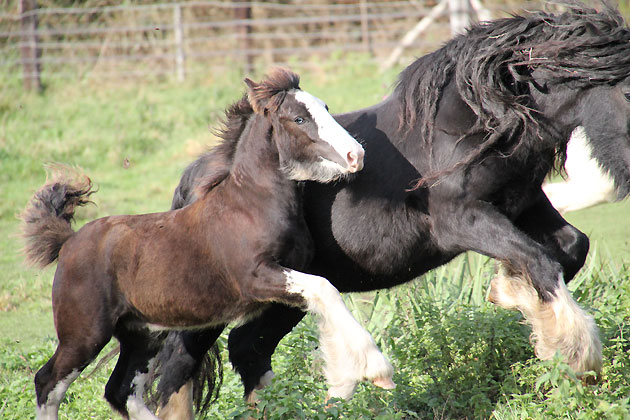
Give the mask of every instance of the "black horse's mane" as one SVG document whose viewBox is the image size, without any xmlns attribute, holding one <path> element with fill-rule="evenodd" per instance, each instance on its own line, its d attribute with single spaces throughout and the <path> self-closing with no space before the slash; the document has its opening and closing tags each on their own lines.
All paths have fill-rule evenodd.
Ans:
<svg viewBox="0 0 630 420">
<path fill-rule="evenodd" d="M 485 139 L 465 160 L 446 170 L 429 176 L 420 181 L 419 186 L 453 172 L 458 168 L 479 161 L 489 149 L 508 139 L 514 143 L 501 147 L 514 153 L 521 146 L 536 140 L 555 147 L 561 167 L 566 157 L 566 134 L 560 133 L 536 111 L 529 89 L 529 82 L 533 81 L 533 71 L 538 70 L 536 81 L 543 89 L 552 85 L 568 83 L 577 88 L 601 85 L 613 85 L 630 76 L 630 32 L 619 12 L 607 3 L 602 3 L 602 10 L 587 8 L 578 3 L 562 3 L 569 9 L 561 14 L 538 12 L 525 16 L 515 16 L 474 25 L 465 33 L 450 40 L 439 50 L 414 62 L 401 73 L 396 90 L 401 106 L 400 125 L 409 129 L 420 122 L 424 140 L 431 143 L 433 135 L 433 125 L 442 91 L 449 82 L 454 81 L 462 98 L 477 116 L 478 120 L 468 133 L 486 133 Z"/>
</svg>

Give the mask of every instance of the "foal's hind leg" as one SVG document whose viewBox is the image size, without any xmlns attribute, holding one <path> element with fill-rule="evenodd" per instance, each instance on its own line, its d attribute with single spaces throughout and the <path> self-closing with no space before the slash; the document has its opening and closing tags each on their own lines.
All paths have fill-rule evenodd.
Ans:
<svg viewBox="0 0 630 420">
<path fill-rule="evenodd" d="M 91 336 L 83 336 L 76 340 L 60 338 L 60 342 L 54 355 L 35 375 L 35 385 L 37 400 L 37 407 L 36 416 L 38 420 L 52 420 L 57 419 L 59 406 L 69 386 L 98 354 L 109 340 L 111 336 L 96 333 Z"/>
<path fill-rule="evenodd" d="M 58 412 L 59 406 L 69 386 L 79 375 L 82 370 L 90 362 L 75 360 L 65 348 L 60 345 L 50 360 L 39 370 L 35 376 L 35 386 L 37 399 L 36 420 L 56 420 L 58 417 Z"/>
<path fill-rule="evenodd" d="M 112 337 L 112 328 L 104 321 L 98 324 L 92 321 L 96 319 L 107 319 L 99 316 L 99 306 L 96 302 L 86 303 L 84 299 L 73 300 L 74 294 L 65 295 L 60 291 L 54 298 L 54 302 L 59 302 L 55 307 L 55 321 L 59 344 L 53 356 L 35 375 L 35 386 L 37 402 L 37 420 L 54 420 L 58 418 L 58 409 L 68 387 L 95 358 Z M 76 287 L 77 296 L 83 296 Z M 62 300 L 59 295 L 63 296 Z"/>
</svg>

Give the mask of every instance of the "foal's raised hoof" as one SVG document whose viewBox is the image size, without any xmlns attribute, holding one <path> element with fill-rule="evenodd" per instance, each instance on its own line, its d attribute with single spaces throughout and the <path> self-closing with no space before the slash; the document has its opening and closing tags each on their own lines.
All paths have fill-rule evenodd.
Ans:
<svg viewBox="0 0 630 420">
<path fill-rule="evenodd" d="M 328 401 L 332 398 L 349 399 L 352 397 L 356 384 L 352 386 L 346 385 L 346 389 L 343 387 L 336 387 L 330 388 L 327 394 L 325 401 L 327 403 L 327 407 L 329 407 Z M 381 377 L 377 378 L 370 379 L 371 383 L 376 386 L 383 389 L 391 390 L 396 388 L 396 385 L 393 381 L 391 377 Z M 351 388 L 350 391 L 347 389 Z"/>
<path fill-rule="evenodd" d="M 395 389 L 396 385 L 393 381 L 391 377 L 386 377 L 382 378 L 378 378 L 372 379 L 372 383 L 376 386 L 381 388 L 390 390 L 391 389 Z"/>
</svg>

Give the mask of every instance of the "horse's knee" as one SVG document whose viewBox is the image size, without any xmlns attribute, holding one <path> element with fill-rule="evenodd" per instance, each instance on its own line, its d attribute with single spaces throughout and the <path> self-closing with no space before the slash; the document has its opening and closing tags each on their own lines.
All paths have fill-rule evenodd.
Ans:
<svg viewBox="0 0 630 420">
<path fill-rule="evenodd" d="M 589 250 L 590 243 L 587 235 L 570 225 L 566 225 L 554 235 L 557 243 L 561 249 L 563 255 L 559 259 L 563 267 L 564 279 L 565 283 L 571 281 L 584 264 Z"/>
<path fill-rule="evenodd" d="M 158 397 L 161 402 L 167 402 L 173 394 L 177 393 L 180 388 L 190 380 L 199 364 L 199 361 L 194 358 L 189 354 L 184 352 L 178 353 L 166 361 L 162 361 L 160 370 L 161 378 L 157 388 Z"/>
<path fill-rule="evenodd" d="M 230 351 L 230 360 L 236 372 L 240 375 L 244 390 L 244 394 L 245 398 L 249 398 L 250 394 L 257 389 L 263 388 L 266 384 L 265 378 L 272 377 L 273 373 L 271 363 L 271 357 L 266 355 L 256 355 L 249 356 L 244 353 L 239 353 L 235 354 Z"/>
<path fill-rule="evenodd" d="M 564 279 L 566 283 L 573 279 L 574 277 L 584 264 L 589 251 L 590 243 L 588 236 L 582 232 L 574 228 L 573 229 L 572 240 L 568 242 L 565 252 L 572 257 L 570 264 L 565 265 L 564 269 L 565 273 Z"/>
</svg>

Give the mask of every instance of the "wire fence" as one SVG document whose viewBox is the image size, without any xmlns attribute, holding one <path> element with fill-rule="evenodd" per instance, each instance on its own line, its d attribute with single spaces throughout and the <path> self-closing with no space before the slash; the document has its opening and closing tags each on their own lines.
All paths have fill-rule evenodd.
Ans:
<svg viewBox="0 0 630 420">
<path fill-rule="evenodd" d="M 36 8 L 33 0 L 21 0 L 22 9 L 11 13 L 0 13 L 0 73 L 22 73 L 26 83 L 30 80 L 39 82 L 40 77 L 72 79 L 88 77 L 106 78 L 144 77 L 155 75 L 173 76 L 181 81 L 194 72 L 207 71 L 208 66 L 225 67 L 241 66 L 246 74 L 256 67 L 290 63 L 294 67 L 313 65 L 334 55 L 340 57 L 350 53 L 363 53 L 372 60 L 383 61 L 414 25 L 428 16 L 438 3 L 429 1 L 388 1 L 346 0 L 342 2 L 287 0 L 280 2 L 206 1 L 76 8 Z M 447 10 L 432 17 L 431 29 L 405 46 L 412 55 L 419 55 L 434 49 L 451 35 Z"/>
</svg>

